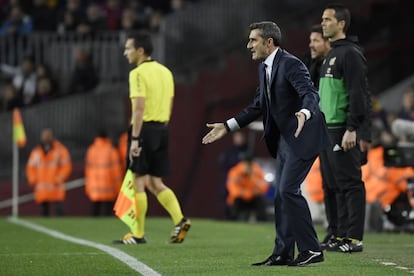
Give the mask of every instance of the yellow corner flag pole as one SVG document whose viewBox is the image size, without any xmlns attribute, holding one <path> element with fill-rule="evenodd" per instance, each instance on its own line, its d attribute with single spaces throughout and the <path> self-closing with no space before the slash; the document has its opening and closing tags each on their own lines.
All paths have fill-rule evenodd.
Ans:
<svg viewBox="0 0 414 276">
<path fill-rule="evenodd" d="M 128 169 L 125 175 L 121 188 L 114 206 L 115 215 L 120 219 L 133 231 L 136 227 L 137 222 L 136 217 L 137 213 L 135 196 L 136 192 L 134 180 L 132 170 Z"/>
<path fill-rule="evenodd" d="M 13 111 L 13 140 L 12 144 L 13 152 L 13 159 L 12 190 L 12 217 L 18 217 L 18 187 L 19 183 L 18 179 L 19 173 L 19 156 L 18 147 L 24 147 L 26 144 L 26 137 L 20 111 L 19 109 L 15 108 Z"/>
</svg>

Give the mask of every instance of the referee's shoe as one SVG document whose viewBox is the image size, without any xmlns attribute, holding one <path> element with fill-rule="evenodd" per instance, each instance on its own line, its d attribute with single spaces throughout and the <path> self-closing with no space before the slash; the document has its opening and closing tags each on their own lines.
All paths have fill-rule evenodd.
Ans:
<svg viewBox="0 0 414 276">
<path fill-rule="evenodd" d="M 184 240 L 187 234 L 187 233 L 191 226 L 191 221 L 187 218 L 183 218 L 174 228 L 172 232 L 172 235 L 170 239 L 170 243 L 182 243 Z"/>
<path fill-rule="evenodd" d="M 146 242 L 146 241 L 145 237 L 139 238 L 132 235 L 134 234 L 130 233 L 127 233 L 122 239 L 118 240 L 114 240 L 113 243 L 116 244 L 131 244 L 129 245 L 138 244 L 145 244 Z"/>
</svg>

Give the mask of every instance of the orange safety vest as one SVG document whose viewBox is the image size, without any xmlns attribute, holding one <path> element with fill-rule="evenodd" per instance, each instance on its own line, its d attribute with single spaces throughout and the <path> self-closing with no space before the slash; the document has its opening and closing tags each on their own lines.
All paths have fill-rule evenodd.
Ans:
<svg viewBox="0 0 414 276">
<path fill-rule="evenodd" d="M 226 201 L 228 205 L 233 205 L 235 198 L 241 198 L 246 201 L 249 201 L 253 199 L 255 195 L 263 195 L 268 191 L 269 185 L 264 178 L 264 172 L 258 164 L 254 162 L 252 164 L 252 172 L 249 177 L 246 173 L 246 164 L 243 160 L 229 170 L 227 181 L 228 196 Z"/>
<path fill-rule="evenodd" d="M 387 188 L 388 183 L 387 176 L 388 169 L 383 164 L 383 147 L 375 147 L 368 151 L 367 160 L 369 161 L 361 167 L 362 174 L 362 178 L 364 182 L 366 191 L 366 202 L 371 203 L 378 201 L 382 195 L 386 192 Z"/>
<path fill-rule="evenodd" d="M 383 164 L 384 151 L 383 147 L 377 147 L 368 151 L 368 163 L 362 167 L 363 177 L 365 184 L 367 202 L 379 201 L 383 208 L 393 203 L 393 202 L 401 192 L 407 192 L 407 178 L 414 177 L 414 169 L 410 167 L 399 168 L 393 167 L 385 167 Z"/>
<path fill-rule="evenodd" d="M 35 195 L 35 201 L 38 203 L 60 201 L 64 201 L 65 197 L 65 190 L 64 183 L 68 178 L 72 169 L 70 155 L 66 147 L 55 139 L 52 143 L 51 149 L 46 154 L 41 145 L 35 147 L 30 154 L 26 167 L 26 174 L 30 186 L 34 187 Z"/>
<path fill-rule="evenodd" d="M 309 199 L 313 202 L 318 203 L 322 203 L 324 200 L 324 193 L 322 183 L 322 179 L 320 167 L 320 163 L 319 156 L 314 162 L 305 180 L 305 188 L 309 196 Z"/>
<path fill-rule="evenodd" d="M 97 137 L 87 151 L 86 157 L 85 176 L 85 190 L 86 194 L 91 201 L 111 201 L 115 200 L 119 192 L 122 180 L 122 176 L 121 165 L 118 153 L 108 138 L 103 138 Z"/>
<path fill-rule="evenodd" d="M 125 132 L 120 136 L 118 143 L 118 150 L 122 167 L 122 171 L 125 171 L 126 169 L 126 159 L 128 151 L 127 147 L 128 139 L 128 134 L 129 133 Z"/>
</svg>

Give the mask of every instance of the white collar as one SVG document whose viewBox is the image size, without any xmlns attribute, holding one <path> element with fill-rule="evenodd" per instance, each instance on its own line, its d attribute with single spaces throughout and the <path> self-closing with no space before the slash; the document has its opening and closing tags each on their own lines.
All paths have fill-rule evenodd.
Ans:
<svg viewBox="0 0 414 276">
<path fill-rule="evenodd" d="M 272 69 L 274 59 L 279 48 L 278 46 L 264 61 L 264 63 L 267 67 L 268 68 L 271 70 L 271 67 Z"/>
</svg>

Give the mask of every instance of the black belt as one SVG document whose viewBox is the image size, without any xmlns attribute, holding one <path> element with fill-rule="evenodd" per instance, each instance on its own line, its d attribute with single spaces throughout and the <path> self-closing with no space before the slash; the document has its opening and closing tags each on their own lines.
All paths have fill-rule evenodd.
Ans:
<svg viewBox="0 0 414 276">
<path fill-rule="evenodd" d="M 149 125 L 166 125 L 169 123 L 167 122 L 151 121 L 145 121 L 142 123 Z"/>
</svg>

